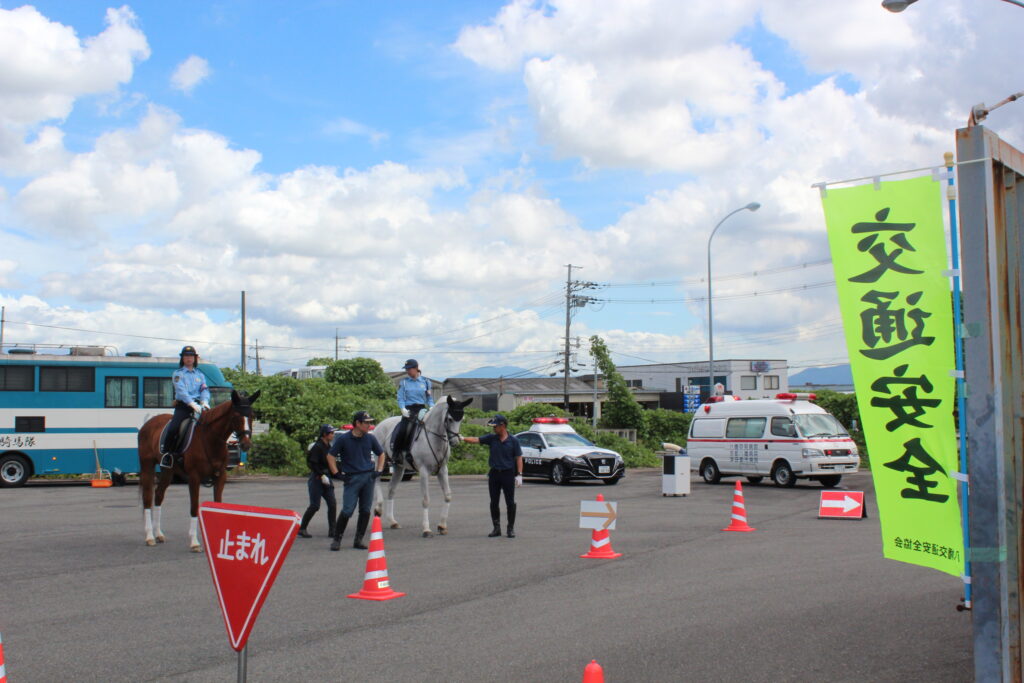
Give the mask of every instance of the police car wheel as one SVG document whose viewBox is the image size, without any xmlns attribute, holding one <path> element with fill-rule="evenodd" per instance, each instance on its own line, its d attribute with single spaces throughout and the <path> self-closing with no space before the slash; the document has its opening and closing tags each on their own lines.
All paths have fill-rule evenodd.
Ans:
<svg viewBox="0 0 1024 683">
<path fill-rule="evenodd" d="M 718 484 L 721 479 L 721 474 L 714 460 L 708 459 L 701 466 L 700 472 L 702 477 L 707 484 Z"/>
<path fill-rule="evenodd" d="M 772 472 L 772 480 L 777 486 L 784 487 L 794 487 L 796 482 L 796 477 L 788 463 L 784 462 L 780 462 Z"/>
<path fill-rule="evenodd" d="M 564 485 L 568 484 L 568 479 L 565 474 L 564 465 L 560 462 L 553 462 L 550 477 L 552 483 L 559 485 Z"/>
<path fill-rule="evenodd" d="M 603 479 L 602 482 L 605 485 L 616 485 L 622 477 L 612 477 L 614 478 L 607 479 Z"/>
</svg>

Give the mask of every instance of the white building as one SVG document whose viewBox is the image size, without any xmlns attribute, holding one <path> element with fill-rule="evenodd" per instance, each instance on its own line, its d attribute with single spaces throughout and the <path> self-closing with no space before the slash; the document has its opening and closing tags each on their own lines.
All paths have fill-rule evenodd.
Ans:
<svg viewBox="0 0 1024 683">
<path fill-rule="evenodd" d="M 774 397 L 775 393 L 788 391 L 788 362 L 784 360 L 757 360 L 726 359 L 714 361 L 714 382 L 724 384 L 727 393 L 739 396 L 745 399 Z M 617 369 L 629 386 L 638 389 L 677 393 L 683 393 L 687 387 L 699 387 L 706 396 L 708 384 L 708 363 L 704 361 L 637 365 L 619 365 Z"/>
</svg>

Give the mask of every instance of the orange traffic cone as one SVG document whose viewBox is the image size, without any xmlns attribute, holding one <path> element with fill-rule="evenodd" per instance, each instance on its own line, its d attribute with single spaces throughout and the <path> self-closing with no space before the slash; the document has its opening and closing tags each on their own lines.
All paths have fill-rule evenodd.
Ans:
<svg viewBox="0 0 1024 683">
<path fill-rule="evenodd" d="M 582 683 L 604 683 L 603 668 L 593 659 L 585 668 Z"/>
<path fill-rule="evenodd" d="M 734 493 L 730 525 L 722 530 L 724 531 L 747 532 L 756 530 L 747 524 L 746 517 L 744 499 L 741 482 L 737 481 Z"/>
<path fill-rule="evenodd" d="M 592 532 L 592 539 L 590 549 L 586 554 L 580 556 L 581 558 L 596 559 L 615 559 L 623 555 L 614 551 L 611 544 L 610 533 L 607 529 L 594 529 Z M 600 502 L 604 500 L 603 494 L 598 494 L 596 500 Z"/>
<path fill-rule="evenodd" d="M 380 517 L 375 515 L 373 519 L 363 588 L 358 592 L 346 596 L 351 598 L 382 601 L 404 596 L 405 593 L 397 592 L 391 589 L 388 577 Z"/>
<path fill-rule="evenodd" d="M 3 653 L 2 634 L 0 634 L 0 683 L 7 683 L 7 679 L 5 666 L 5 662 Z"/>
</svg>

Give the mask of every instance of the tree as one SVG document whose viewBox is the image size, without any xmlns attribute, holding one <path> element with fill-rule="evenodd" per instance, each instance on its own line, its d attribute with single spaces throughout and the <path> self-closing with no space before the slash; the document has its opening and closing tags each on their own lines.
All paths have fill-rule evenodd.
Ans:
<svg viewBox="0 0 1024 683">
<path fill-rule="evenodd" d="M 335 360 L 328 357 L 315 357 L 308 360 L 306 364 L 307 367 L 318 366 L 327 366 Z"/>
<path fill-rule="evenodd" d="M 602 406 L 601 426 L 612 428 L 627 428 L 639 430 L 643 428 L 643 409 L 635 399 L 627 386 L 625 381 L 611 360 L 608 348 L 599 336 L 595 335 L 590 338 L 591 347 L 590 354 L 596 359 L 599 370 L 604 376 L 609 397 Z"/>
<path fill-rule="evenodd" d="M 380 363 L 372 358 L 361 358 L 343 359 L 329 362 L 324 377 L 328 383 L 361 387 L 362 392 L 369 396 L 380 399 L 394 398 L 396 394 L 396 389 L 390 378 L 384 371 Z"/>
</svg>

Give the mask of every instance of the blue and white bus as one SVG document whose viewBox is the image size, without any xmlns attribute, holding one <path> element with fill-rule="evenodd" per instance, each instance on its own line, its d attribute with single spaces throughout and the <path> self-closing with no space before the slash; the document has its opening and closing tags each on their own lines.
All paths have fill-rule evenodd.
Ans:
<svg viewBox="0 0 1024 683">
<path fill-rule="evenodd" d="M 89 474 L 100 468 L 114 473 L 115 483 L 122 483 L 124 474 L 138 472 L 137 434 L 141 426 L 154 415 L 172 412 L 174 397 L 170 376 L 178 366 L 178 358 L 157 358 L 145 353 L 129 353 L 124 356 L 107 356 L 102 347 L 72 347 L 69 354 L 54 355 L 38 353 L 30 349 L 13 348 L 0 355 L 0 487 L 22 486 L 31 476 Z M 201 363 L 199 367 L 207 378 L 211 394 L 211 406 L 230 399 L 231 387 L 217 366 Z M 229 452 L 229 468 L 245 460 L 235 447 Z"/>
</svg>

